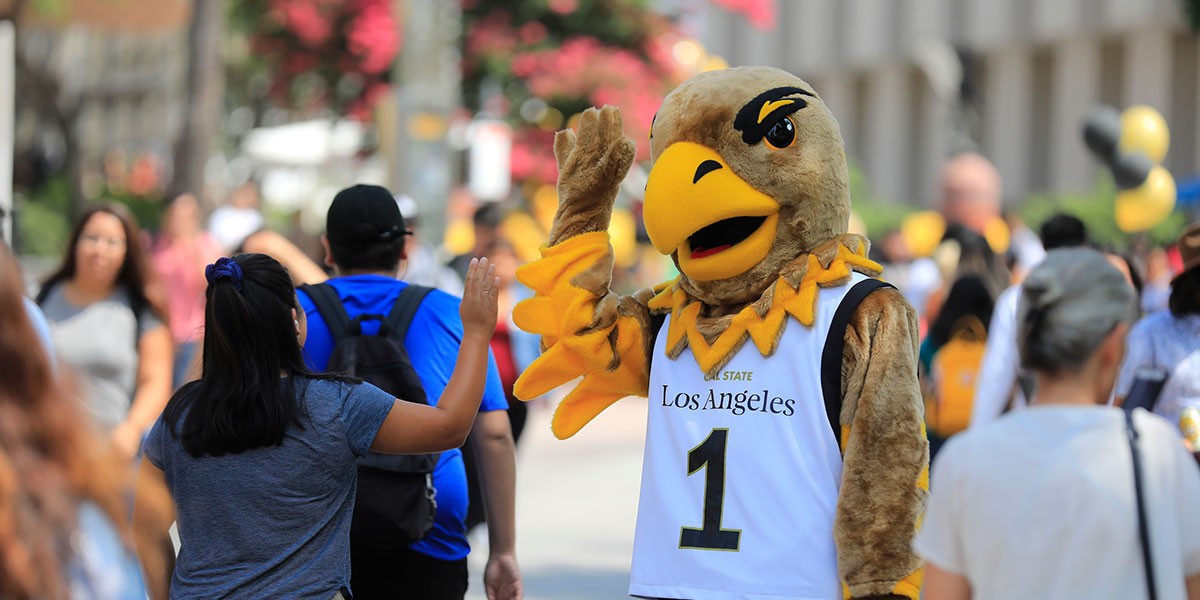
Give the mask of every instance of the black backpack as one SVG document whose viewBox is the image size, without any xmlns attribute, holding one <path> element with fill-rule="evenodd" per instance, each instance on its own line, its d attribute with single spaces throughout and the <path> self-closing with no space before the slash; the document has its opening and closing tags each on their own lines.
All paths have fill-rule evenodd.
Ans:
<svg viewBox="0 0 1200 600">
<path fill-rule="evenodd" d="M 418 307 L 431 288 L 409 285 L 403 289 L 388 315 L 362 314 L 351 319 L 333 286 L 321 284 L 302 286 L 322 316 L 333 338 L 334 346 L 325 371 L 342 373 L 364 380 L 405 401 L 428 405 L 426 394 L 404 346 L 406 332 Z M 389 455 L 372 453 L 358 459 L 358 483 L 351 530 L 351 552 L 357 557 L 370 556 L 418 541 L 432 526 L 436 510 L 435 489 L 431 481 L 439 454 Z M 381 321 L 378 335 L 362 334 L 362 323 L 369 320 Z"/>
</svg>

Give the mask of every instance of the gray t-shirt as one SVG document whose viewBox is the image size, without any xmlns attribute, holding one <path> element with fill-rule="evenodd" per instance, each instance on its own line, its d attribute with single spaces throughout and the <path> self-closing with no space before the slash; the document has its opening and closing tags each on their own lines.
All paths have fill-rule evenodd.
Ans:
<svg viewBox="0 0 1200 600">
<path fill-rule="evenodd" d="M 150 308 L 143 308 L 140 319 L 135 319 L 128 293 L 120 287 L 107 298 L 82 307 L 76 306 L 65 298 L 63 285 L 56 285 L 50 290 L 41 307 L 49 323 L 57 354 L 61 361 L 79 374 L 86 409 L 100 427 L 111 430 L 127 416 L 136 389 L 138 365 L 137 341 L 147 332 L 163 325 Z"/>
<path fill-rule="evenodd" d="M 161 419 L 153 427 L 144 445 L 145 458 L 162 470 L 175 501 L 181 545 L 170 590 L 172 598 L 276 598 L 328 600 L 338 590 L 349 587 L 350 567 L 349 537 L 357 478 L 356 457 L 366 454 L 396 399 L 368 382 L 356 385 L 326 380 L 298 380 L 303 429 L 288 427 L 282 444 L 221 456 L 191 457 Z"/>
</svg>

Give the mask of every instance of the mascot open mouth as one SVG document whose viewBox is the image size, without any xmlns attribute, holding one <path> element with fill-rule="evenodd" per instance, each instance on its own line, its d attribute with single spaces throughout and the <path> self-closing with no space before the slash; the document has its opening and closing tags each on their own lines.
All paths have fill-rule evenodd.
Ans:
<svg viewBox="0 0 1200 600">
<path fill-rule="evenodd" d="M 715 150 L 694 142 L 680 141 L 669 146 L 658 158 L 648 177 L 643 213 L 646 230 L 656 249 L 663 254 L 675 256 L 681 272 L 694 281 L 715 281 L 739 276 L 764 260 L 773 248 L 779 219 L 780 204 L 739 176 Z"/>
<path fill-rule="evenodd" d="M 762 225 L 767 217 L 736 217 L 722 220 L 701 229 L 687 238 L 691 259 L 697 259 L 702 258 L 716 254 L 728 249 L 750 237 Z"/>
</svg>

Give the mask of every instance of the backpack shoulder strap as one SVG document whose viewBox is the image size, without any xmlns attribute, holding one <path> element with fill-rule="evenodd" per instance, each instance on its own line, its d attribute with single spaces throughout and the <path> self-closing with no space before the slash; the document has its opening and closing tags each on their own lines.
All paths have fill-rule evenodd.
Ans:
<svg viewBox="0 0 1200 600">
<path fill-rule="evenodd" d="M 384 335 L 398 339 L 402 342 L 417 310 L 423 300 L 434 288 L 410 284 L 402 290 L 388 315 L 381 326 L 380 335 Z"/>
<path fill-rule="evenodd" d="M 842 387 L 842 365 L 845 333 L 851 319 L 858 306 L 869 295 L 880 288 L 895 288 L 890 284 L 877 279 L 870 278 L 861 281 L 853 286 L 846 294 L 839 305 L 832 320 L 823 349 L 821 363 L 821 386 L 828 419 L 833 432 L 835 441 L 841 446 L 841 431 Z"/>
<path fill-rule="evenodd" d="M 1136 511 L 1140 546 L 1149 599 L 1157 600 L 1157 589 L 1151 549 L 1151 543 L 1147 518 L 1146 503 L 1143 490 L 1143 479 L 1142 462 L 1140 454 L 1140 435 L 1134 425 L 1132 408 L 1124 411 L 1126 431 L 1131 453 Z"/>
<path fill-rule="evenodd" d="M 350 327 L 350 318 L 335 289 L 327 283 L 305 284 L 298 288 L 305 292 L 310 298 L 321 315 L 332 336 L 335 343 L 346 336 Z"/>
</svg>

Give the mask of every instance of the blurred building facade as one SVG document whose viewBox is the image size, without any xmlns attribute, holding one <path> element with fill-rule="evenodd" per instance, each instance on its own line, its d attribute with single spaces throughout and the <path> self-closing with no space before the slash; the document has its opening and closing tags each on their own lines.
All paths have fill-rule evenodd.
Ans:
<svg viewBox="0 0 1200 600">
<path fill-rule="evenodd" d="M 21 65 L 18 69 L 16 148 L 36 150 L 52 161 L 66 153 L 58 119 L 69 119 L 76 138 L 72 142 L 91 176 L 100 176 L 106 162 L 127 161 L 140 154 L 168 158 L 184 121 L 187 70 L 187 35 L 191 4 L 183 0 L 144 2 L 133 0 L 67 0 L 45 11 L 28 10 L 17 22 Z M 0 0 L 1 9 L 12 0 Z M 48 106 L 51 96 L 56 106 Z"/>
<path fill-rule="evenodd" d="M 1122 108 L 1139 103 L 1157 108 L 1171 125 L 1171 149 L 1164 164 L 1179 178 L 1200 172 L 1200 76 L 1200 50 L 1195 33 L 1186 27 L 1181 0 L 785 0 L 778 2 L 777 26 L 771 31 L 758 30 L 743 20 L 713 8 L 706 16 L 701 39 L 710 52 L 723 56 L 732 65 L 772 65 L 794 72 L 813 84 L 839 121 L 849 155 L 864 170 L 876 196 L 889 201 L 930 206 L 935 200 L 938 166 L 949 154 L 974 149 L 994 160 L 1003 175 L 1006 198 L 1018 200 L 1035 191 L 1065 192 L 1091 190 L 1100 170 L 1081 140 L 1082 121 L 1098 102 Z"/>
</svg>

